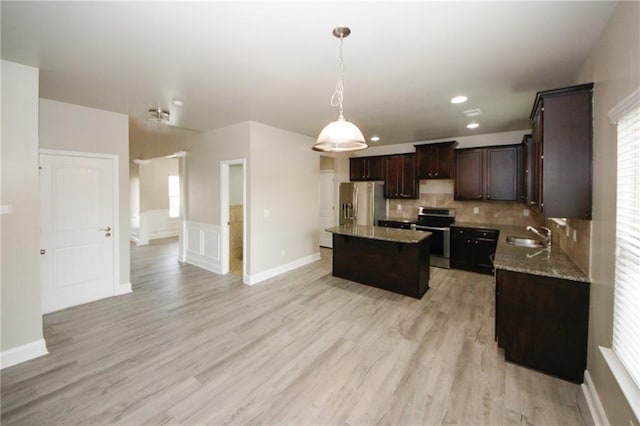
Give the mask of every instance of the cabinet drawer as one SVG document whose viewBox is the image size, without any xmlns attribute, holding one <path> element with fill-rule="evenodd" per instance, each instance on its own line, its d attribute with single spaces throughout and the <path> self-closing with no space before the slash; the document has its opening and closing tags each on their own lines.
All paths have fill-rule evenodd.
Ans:
<svg viewBox="0 0 640 426">
<path fill-rule="evenodd" d="M 454 237 L 470 238 L 472 235 L 472 229 L 468 228 L 465 228 L 451 227 L 451 236 Z"/>
<path fill-rule="evenodd" d="M 480 238 L 497 240 L 499 232 L 496 230 L 492 230 L 476 229 L 474 230 L 473 231 L 473 237 L 476 238 Z"/>
</svg>

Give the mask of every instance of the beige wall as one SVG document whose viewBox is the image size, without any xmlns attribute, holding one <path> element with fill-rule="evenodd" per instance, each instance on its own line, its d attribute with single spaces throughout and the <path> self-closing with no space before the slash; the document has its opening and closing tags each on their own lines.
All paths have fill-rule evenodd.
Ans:
<svg viewBox="0 0 640 426">
<path fill-rule="evenodd" d="M 251 121 L 251 163 L 249 167 L 250 197 L 250 208 L 247 212 L 248 216 L 250 237 L 250 274 L 256 274 L 319 252 L 319 155 L 310 149 L 316 140 L 309 137 L 257 123 Z M 269 217 L 265 217 L 265 211 L 269 212 Z"/>
<path fill-rule="evenodd" d="M 1 350 L 3 351 L 41 340 L 43 336 L 40 295 L 39 222 L 38 141 L 38 69 L 9 62 L 2 60 L 2 98 L 1 119 L 2 125 L 1 168 L 1 205 L 11 210 L 1 215 Z"/>
<path fill-rule="evenodd" d="M 248 121 L 238 124 L 199 134 L 195 137 L 186 157 L 187 211 L 187 219 L 192 221 L 220 225 L 220 161 L 249 158 L 249 150 L 250 126 Z M 247 172 L 251 171 L 252 166 L 251 161 L 247 160 Z M 249 200 L 247 208 L 252 208 Z M 246 190 L 250 192 L 250 184 Z"/>
<path fill-rule="evenodd" d="M 120 284 L 128 284 L 130 279 L 129 250 L 130 198 L 129 175 L 129 148 L 128 119 L 126 115 L 44 99 L 40 99 L 40 120 L 39 124 L 40 140 L 40 148 L 118 155 L 119 202 L 120 274 Z"/>
<path fill-rule="evenodd" d="M 610 109 L 640 86 L 640 2 L 620 2 L 597 44 L 579 73 L 576 83 L 594 81 L 594 152 L 593 175 L 593 216 L 591 234 L 591 289 L 589 335 L 588 369 L 611 424 L 628 425 L 633 416 L 630 408 L 597 347 L 601 345 L 610 348 L 612 341 L 612 329 L 614 272 L 616 181 L 616 148 L 617 140 L 615 126 L 609 123 L 607 114 Z M 635 424 L 640 422 L 636 417 Z"/>
<path fill-rule="evenodd" d="M 168 187 L 168 175 L 177 176 L 179 172 L 178 167 L 179 160 L 175 158 L 159 158 L 151 160 L 148 164 L 141 164 L 139 167 L 139 186 L 140 212 L 152 210 L 169 210 Z"/>
</svg>

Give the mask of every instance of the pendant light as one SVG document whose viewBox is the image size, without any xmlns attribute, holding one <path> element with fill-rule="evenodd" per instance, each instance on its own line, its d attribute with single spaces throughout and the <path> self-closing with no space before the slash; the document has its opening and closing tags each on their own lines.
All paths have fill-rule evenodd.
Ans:
<svg viewBox="0 0 640 426">
<path fill-rule="evenodd" d="M 344 72 L 343 51 L 343 39 L 349 35 L 351 31 L 349 27 L 336 27 L 331 34 L 340 39 L 339 57 L 340 71 L 340 76 L 334 92 L 331 99 L 331 105 L 338 108 L 338 115 L 337 120 L 330 123 L 321 131 L 316 143 L 312 149 L 316 151 L 327 152 L 342 152 L 362 150 L 368 148 L 363 135 L 357 126 L 347 121 L 343 115 L 343 94 L 344 90 L 343 83 Z"/>
</svg>

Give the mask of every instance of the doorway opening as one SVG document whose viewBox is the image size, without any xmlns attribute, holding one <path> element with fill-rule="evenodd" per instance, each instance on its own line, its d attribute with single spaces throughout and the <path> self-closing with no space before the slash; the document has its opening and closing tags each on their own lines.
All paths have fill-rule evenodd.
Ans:
<svg viewBox="0 0 640 426">
<path fill-rule="evenodd" d="M 222 251 L 221 262 L 222 273 L 230 273 L 243 277 L 243 282 L 246 282 L 247 261 L 246 204 L 246 159 L 221 161 L 221 175 L 220 179 L 221 185 L 221 207 Z"/>
</svg>

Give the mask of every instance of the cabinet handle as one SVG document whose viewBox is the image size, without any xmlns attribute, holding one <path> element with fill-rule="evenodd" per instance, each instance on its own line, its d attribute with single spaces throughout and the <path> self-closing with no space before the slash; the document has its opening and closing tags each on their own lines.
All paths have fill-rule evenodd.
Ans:
<svg viewBox="0 0 640 426">
<path fill-rule="evenodd" d="M 534 201 L 530 201 L 530 205 L 535 205 L 538 204 Z"/>
<path fill-rule="evenodd" d="M 436 171 L 435 176 L 438 176 L 438 173 Z"/>
<path fill-rule="evenodd" d="M 475 244 L 478 244 L 478 241 L 475 241 Z"/>
<path fill-rule="evenodd" d="M 481 199 L 482 197 L 482 195 L 479 195 L 474 198 L 475 199 Z"/>
<path fill-rule="evenodd" d="M 487 194 L 487 199 L 490 199 L 491 198 L 490 194 Z"/>
</svg>

